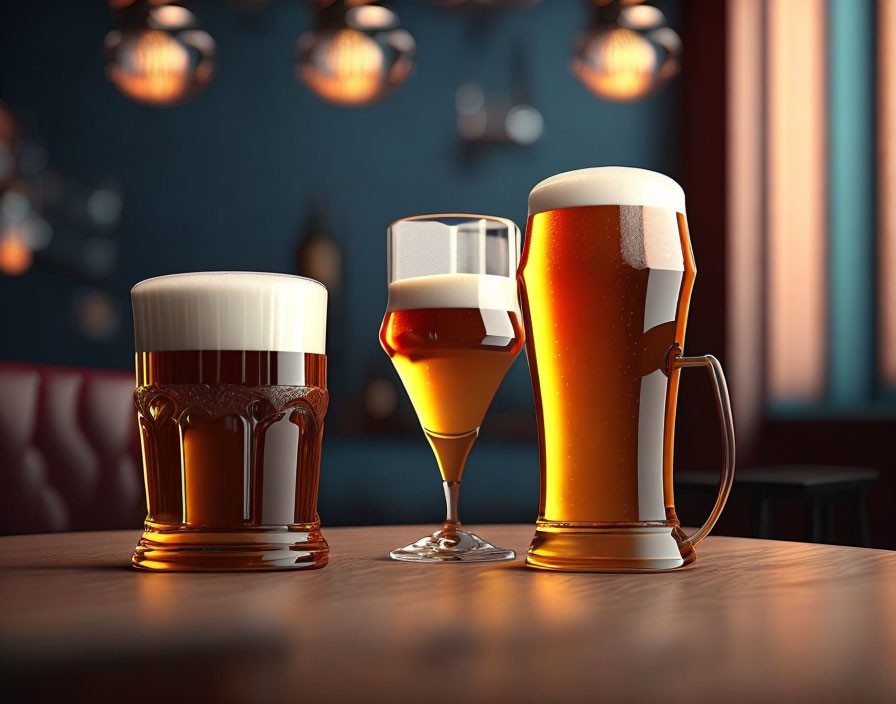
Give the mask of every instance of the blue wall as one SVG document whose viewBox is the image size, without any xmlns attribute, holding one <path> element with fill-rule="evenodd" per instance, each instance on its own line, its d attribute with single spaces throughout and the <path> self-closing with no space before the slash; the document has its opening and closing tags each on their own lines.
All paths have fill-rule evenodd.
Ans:
<svg viewBox="0 0 896 704">
<path fill-rule="evenodd" d="M 346 243 L 347 306 L 344 363 L 330 371 L 331 386 L 346 403 L 356 402 L 371 370 L 388 364 L 376 340 L 385 301 L 385 226 L 395 218 L 411 214 L 457 210 L 500 214 L 524 224 L 527 192 L 538 181 L 560 171 L 596 165 L 619 164 L 646 167 L 677 176 L 679 106 L 677 80 L 643 102 L 629 105 L 605 104 L 588 93 L 568 72 L 571 38 L 588 21 L 585 2 L 550 0 L 536 7 L 484 14 L 436 8 L 411 0 L 392 3 L 419 44 L 415 72 L 391 99 L 370 108 L 343 109 L 324 104 L 293 78 L 294 40 L 312 19 L 304 3 L 280 1 L 255 16 L 240 15 L 226 2 L 190 3 L 219 46 L 219 73 L 197 100 L 166 110 L 136 105 L 120 95 L 104 76 L 103 38 L 114 22 L 104 3 L 33 1 L 7 4 L 0 26 L 0 97 L 47 150 L 51 167 L 84 184 L 114 180 L 124 192 L 118 268 L 107 282 L 126 310 L 129 287 L 145 277 L 186 270 L 241 269 L 293 271 L 295 247 L 311 197 L 324 194 L 332 210 L 337 238 Z M 73 326 L 70 300 L 77 283 L 38 266 L 20 279 L 0 276 L 0 358 L 127 369 L 132 363 L 131 319 L 126 312 L 120 331 L 107 343 L 84 339 Z M 531 148 L 490 147 L 465 158 L 455 129 L 454 90 L 463 81 L 480 80 L 493 92 L 506 88 L 511 50 L 516 42 L 524 43 L 534 103 L 546 118 L 543 139 Z M 528 372 L 521 357 L 496 398 L 494 409 L 532 409 Z M 340 481 L 350 484 L 358 465 L 346 456 Z M 662 5 L 675 27 L 676 4 Z M 527 468 L 527 497 L 538 482 Z M 429 488 L 435 478 L 421 470 Z"/>
</svg>

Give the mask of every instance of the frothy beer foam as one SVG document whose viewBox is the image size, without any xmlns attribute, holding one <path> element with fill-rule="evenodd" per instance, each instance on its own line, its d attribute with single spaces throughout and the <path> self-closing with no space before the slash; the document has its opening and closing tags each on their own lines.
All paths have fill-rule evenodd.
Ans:
<svg viewBox="0 0 896 704">
<path fill-rule="evenodd" d="M 650 206 L 665 208 L 685 214 L 685 197 L 682 188 L 672 179 L 660 173 L 643 169 L 623 167 L 598 167 L 566 172 L 551 177 L 537 184 L 529 194 L 528 209 L 530 215 L 557 209 L 582 206 L 613 205 Z"/>
<path fill-rule="evenodd" d="M 389 297 L 387 307 L 388 311 L 440 308 L 472 308 L 511 311 L 519 314 L 516 279 L 502 276 L 461 273 L 453 273 L 402 279 L 390 283 L 388 289 Z"/>
<path fill-rule="evenodd" d="M 230 350 L 325 353 L 327 291 L 323 285 L 311 279 L 281 274 L 245 272 L 208 272 L 168 275 L 139 282 L 131 291 L 137 352 L 188 350 Z"/>
</svg>

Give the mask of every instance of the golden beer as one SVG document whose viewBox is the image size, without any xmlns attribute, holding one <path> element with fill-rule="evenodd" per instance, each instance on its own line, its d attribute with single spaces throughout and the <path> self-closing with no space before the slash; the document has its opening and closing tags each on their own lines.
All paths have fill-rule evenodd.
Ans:
<svg viewBox="0 0 896 704">
<path fill-rule="evenodd" d="M 528 555 L 529 565 L 552 569 L 637 570 L 681 567 L 694 561 L 693 542 L 681 531 L 674 506 L 672 470 L 674 427 L 681 360 L 691 291 L 696 273 L 684 209 L 684 194 L 671 179 L 639 169 L 586 169 L 550 179 L 532 191 L 526 241 L 520 265 L 520 291 L 536 405 L 540 453 L 541 491 L 537 530 Z M 696 358 L 686 366 L 704 365 L 715 374 L 709 358 Z"/>
<path fill-rule="evenodd" d="M 381 343 L 394 365 L 413 404 L 425 433 L 434 449 L 444 481 L 460 481 L 464 462 L 495 393 L 523 345 L 522 327 L 516 314 L 511 311 L 488 309 L 435 308 L 386 312 L 381 331 Z"/>
</svg>

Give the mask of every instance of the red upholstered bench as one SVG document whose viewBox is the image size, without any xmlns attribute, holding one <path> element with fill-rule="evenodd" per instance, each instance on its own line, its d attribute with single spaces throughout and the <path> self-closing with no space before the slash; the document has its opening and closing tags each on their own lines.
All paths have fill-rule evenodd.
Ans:
<svg viewBox="0 0 896 704">
<path fill-rule="evenodd" d="M 134 384 L 134 373 L 7 362 L 0 362 L 0 534 L 7 534 L 138 527 L 146 514 L 137 425 L 132 399 Z"/>
</svg>

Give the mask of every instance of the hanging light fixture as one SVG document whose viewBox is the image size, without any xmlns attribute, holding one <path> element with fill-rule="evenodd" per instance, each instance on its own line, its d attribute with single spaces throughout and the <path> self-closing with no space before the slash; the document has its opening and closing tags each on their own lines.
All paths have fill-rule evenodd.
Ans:
<svg viewBox="0 0 896 704">
<path fill-rule="evenodd" d="M 593 0 L 591 26 L 576 39 L 572 61 L 572 72 L 587 88 L 600 97 L 610 101 L 625 102 L 637 100 L 647 95 L 678 72 L 681 41 L 677 34 L 665 24 L 665 18 L 661 10 L 654 6 L 641 4 L 639 0 Z"/>
<path fill-rule="evenodd" d="M 214 72 L 215 42 L 208 33 L 198 28 L 195 16 L 185 7 L 162 0 L 110 0 L 110 5 L 117 14 L 117 26 L 104 38 L 107 57 L 107 75 L 123 94 L 137 102 L 158 106 L 175 104 L 193 96 L 211 80 Z"/>
<path fill-rule="evenodd" d="M 324 100 L 340 106 L 361 106 L 377 102 L 392 93 L 409 76 L 416 47 L 413 37 L 405 30 L 400 28 L 398 15 L 385 6 L 357 0 L 318 0 L 319 19 L 316 27 L 303 33 L 299 38 L 297 46 L 298 55 L 297 76 Z"/>
</svg>

